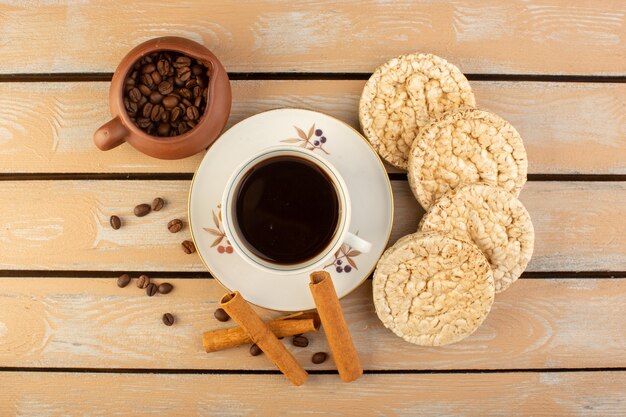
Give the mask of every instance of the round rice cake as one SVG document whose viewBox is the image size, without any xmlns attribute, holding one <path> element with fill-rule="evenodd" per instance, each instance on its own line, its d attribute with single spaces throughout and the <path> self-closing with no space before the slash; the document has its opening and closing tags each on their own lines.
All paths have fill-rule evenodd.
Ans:
<svg viewBox="0 0 626 417">
<path fill-rule="evenodd" d="M 534 231 L 530 216 L 521 202 L 511 194 L 499 188 L 481 184 L 473 184 L 463 186 L 439 199 L 422 219 L 419 226 L 420 231 L 442 233 L 457 239 L 471 240 L 484 253 L 493 270 L 496 292 L 501 292 L 510 286 L 523 272 L 531 258 L 534 246 Z"/>
<path fill-rule="evenodd" d="M 359 104 L 359 120 L 364 134 L 376 150 L 387 162 L 401 169 L 407 170 L 407 159 L 413 142 L 423 127 L 449 110 L 458 108 L 475 106 L 475 99 L 469 83 L 459 69 L 442 58 L 431 54 L 407 54 L 393 59 L 376 69 L 365 85 Z"/>
<path fill-rule="evenodd" d="M 472 243 L 447 237 L 438 233 L 416 233 L 401 238 L 391 247 L 387 249 L 379 261 L 373 279 L 373 297 L 377 314 L 384 325 L 406 341 L 423 346 L 438 346 L 458 342 L 473 333 L 485 319 L 494 301 L 494 284 L 492 271 L 483 253 Z"/>
<path fill-rule="evenodd" d="M 408 168 L 408 178 L 411 189 L 422 206 L 427 209 L 446 193 L 464 184 L 480 182 L 500 187 L 517 196 L 526 182 L 528 165 L 527 156 L 522 139 L 517 131 L 510 123 L 493 113 L 476 109 L 460 109 L 446 114 L 441 119 L 426 126 L 413 144 L 409 157 Z"/>
</svg>

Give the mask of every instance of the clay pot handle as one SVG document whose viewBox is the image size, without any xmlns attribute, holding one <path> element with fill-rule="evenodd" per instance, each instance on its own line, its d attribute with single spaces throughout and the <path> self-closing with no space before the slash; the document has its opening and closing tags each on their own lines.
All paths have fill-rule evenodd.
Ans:
<svg viewBox="0 0 626 417">
<path fill-rule="evenodd" d="M 122 144 L 129 133 L 122 123 L 119 117 L 114 118 L 99 128 L 95 133 L 93 139 L 96 146 L 101 150 L 105 151 L 110 150 Z"/>
</svg>

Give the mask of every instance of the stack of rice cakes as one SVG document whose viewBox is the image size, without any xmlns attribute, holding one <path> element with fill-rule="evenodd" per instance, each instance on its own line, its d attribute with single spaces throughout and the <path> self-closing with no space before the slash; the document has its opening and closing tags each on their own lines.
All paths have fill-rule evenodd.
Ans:
<svg viewBox="0 0 626 417">
<path fill-rule="evenodd" d="M 407 169 L 410 187 L 417 200 L 427 211 L 416 233 L 401 238 L 382 255 L 374 275 L 373 292 L 377 314 L 386 327 L 409 342 L 426 346 L 440 346 L 460 341 L 474 332 L 487 317 L 497 293 L 505 290 L 521 275 L 531 258 L 534 244 L 534 231 L 529 214 L 517 197 L 526 181 L 528 161 L 521 137 L 512 125 L 495 114 L 474 108 L 475 100 L 469 84 L 458 68 L 443 59 L 430 54 L 410 54 L 393 59 L 376 70 L 365 86 L 358 110 L 363 132 L 384 160 L 399 168 Z"/>
</svg>

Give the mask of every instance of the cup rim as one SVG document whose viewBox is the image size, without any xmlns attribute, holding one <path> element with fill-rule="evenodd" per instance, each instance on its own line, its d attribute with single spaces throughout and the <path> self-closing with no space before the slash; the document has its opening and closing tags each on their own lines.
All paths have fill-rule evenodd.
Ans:
<svg viewBox="0 0 626 417">
<path fill-rule="evenodd" d="M 345 182 L 335 167 L 324 158 L 310 151 L 287 145 L 280 145 L 263 149 L 238 165 L 227 181 L 222 196 L 221 204 L 223 219 L 224 231 L 237 254 L 250 264 L 267 272 L 284 275 L 298 274 L 304 270 L 314 268 L 320 265 L 337 251 L 343 242 L 349 230 L 351 217 L 351 207 L 349 194 Z M 304 156 L 308 159 L 312 159 L 320 168 L 324 170 L 331 179 L 336 190 L 340 206 L 339 221 L 334 235 L 323 251 L 309 260 L 296 264 L 286 265 L 274 264 L 260 258 L 247 249 L 238 237 L 235 231 L 230 206 L 232 205 L 234 193 L 239 182 L 251 166 L 259 163 L 274 156 L 285 155 L 285 153 L 292 153 Z"/>
</svg>

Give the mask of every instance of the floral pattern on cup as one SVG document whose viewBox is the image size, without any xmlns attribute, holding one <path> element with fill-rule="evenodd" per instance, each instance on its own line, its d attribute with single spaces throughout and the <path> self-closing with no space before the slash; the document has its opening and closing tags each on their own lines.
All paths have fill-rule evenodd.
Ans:
<svg viewBox="0 0 626 417">
<path fill-rule="evenodd" d="M 334 261 L 324 266 L 324 269 L 334 267 L 335 271 L 339 273 L 345 272 L 346 273 L 350 273 L 353 269 L 358 271 L 357 265 L 354 258 L 362 254 L 347 244 L 344 243 L 340 248 L 334 255 Z"/>
<path fill-rule="evenodd" d="M 222 220 L 221 205 L 217 205 L 217 213 L 212 209 L 212 218 L 216 228 L 204 227 L 203 226 L 203 230 L 217 237 L 216 238 L 211 245 L 211 247 L 216 247 L 217 252 L 221 254 L 225 253 L 228 254 L 233 254 L 233 248 L 225 234 L 222 224 Z M 225 240 L 224 244 L 221 243 Z"/>
<path fill-rule="evenodd" d="M 327 155 L 331 154 L 324 148 L 324 144 L 328 141 L 322 130 L 318 128 L 316 129 L 314 123 L 306 134 L 301 128 L 294 126 L 298 136 L 297 138 L 290 138 L 280 141 L 286 143 L 292 143 L 309 150 L 314 151 L 319 150 L 323 152 Z"/>
</svg>

